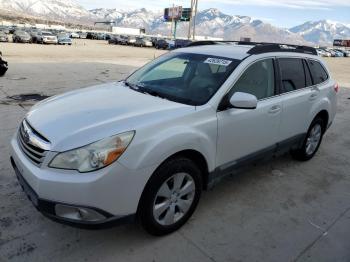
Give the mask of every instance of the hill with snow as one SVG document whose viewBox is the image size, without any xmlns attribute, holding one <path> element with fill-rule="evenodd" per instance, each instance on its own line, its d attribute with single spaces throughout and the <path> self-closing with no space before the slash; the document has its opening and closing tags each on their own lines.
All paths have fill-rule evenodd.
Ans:
<svg viewBox="0 0 350 262">
<path fill-rule="evenodd" d="M 310 42 L 315 43 L 323 44 L 332 43 L 334 39 L 343 39 L 350 38 L 350 25 L 346 25 L 341 23 L 327 20 L 323 20 L 319 21 L 310 21 L 298 26 L 291 28 L 290 31 L 298 34 L 306 40 Z"/>
<path fill-rule="evenodd" d="M 75 1 L 73 0 L 14 0 L 0 0 L 0 10 L 16 13 L 18 15 L 22 14 L 36 17 L 41 18 L 55 20 L 62 20 L 79 21 L 85 19 L 91 19 L 91 15 L 89 11 L 84 8 Z"/>
</svg>

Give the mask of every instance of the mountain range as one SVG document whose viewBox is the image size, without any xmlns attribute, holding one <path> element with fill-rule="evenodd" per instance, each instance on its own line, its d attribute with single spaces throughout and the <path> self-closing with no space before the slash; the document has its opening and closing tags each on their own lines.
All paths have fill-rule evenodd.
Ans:
<svg viewBox="0 0 350 262">
<path fill-rule="evenodd" d="M 199 11 L 196 21 L 196 31 L 197 35 L 218 37 L 228 40 L 238 40 L 242 37 L 249 37 L 254 41 L 276 42 L 302 44 L 313 44 L 326 45 L 332 43 L 333 39 L 340 38 L 350 38 L 350 25 L 340 23 L 327 20 L 315 21 L 310 21 L 289 29 L 277 27 L 271 24 L 258 19 L 254 19 L 248 16 L 234 15 L 228 15 L 215 8 Z M 14 13 L 18 16 L 24 15 L 43 19 L 88 24 L 92 24 L 97 21 L 113 21 L 117 26 L 145 28 L 147 33 L 169 35 L 170 29 L 170 23 L 164 23 L 162 11 L 157 12 L 148 10 L 143 8 L 135 10 L 103 9 L 103 8 L 88 10 L 81 6 L 74 0 L 0 0 L 0 11 Z M 186 36 L 188 29 L 188 23 L 179 23 L 178 30 L 178 36 Z"/>
</svg>

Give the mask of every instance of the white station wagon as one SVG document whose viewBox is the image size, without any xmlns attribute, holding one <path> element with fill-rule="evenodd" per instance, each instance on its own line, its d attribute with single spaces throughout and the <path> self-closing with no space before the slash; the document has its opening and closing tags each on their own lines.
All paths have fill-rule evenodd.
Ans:
<svg viewBox="0 0 350 262">
<path fill-rule="evenodd" d="M 235 173 L 255 162 L 268 159 L 289 152 L 298 160 L 310 160 L 318 150 L 323 136 L 335 117 L 338 86 L 332 79 L 326 66 L 318 56 L 316 50 L 310 47 L 260 43 L 252 44 L 241 43 L 197 42 L 193 46 L 169 52 L 146 65 L 123 81 L 86 88 L 52 97 L 37 104 L 28 112 L 11 142 L 11 161 L 19 181 L 27 195 L 39 211 L 50 218 L 59 222 L 82 227 L 104 227 L 136 220 L 150 233 L 156 235 L 168 234 L 178 229 L 190 218 L 198 203 L 202 190 L 210 187 L 227 175 Z"/>
</svg>

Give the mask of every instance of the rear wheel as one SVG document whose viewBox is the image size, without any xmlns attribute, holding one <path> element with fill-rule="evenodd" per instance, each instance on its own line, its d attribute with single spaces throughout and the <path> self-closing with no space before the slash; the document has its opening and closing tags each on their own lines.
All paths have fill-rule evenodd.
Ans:
<svg viewBox="0 0 350 262">
<path fill-rule="evenodd" d="M 199 201 L 202 189 L 202 185 L 201 172 L 194 162 L 186 158 L 175 158 L 166 162 L 159 167 L 153 175 L 147 185 L 142 195 L 138 211 L 138 217 L 145 230 L 151 234 L 156 235 L 163 235 L 171 233 L 175 231 L 185 224 L 187 220 L 191 217 Z"/>
<path fill-rule="evenodd" d="M 322 141 L 323 136 L 325 129 L 325 123 L 323 119 L 318 117 L 314 119 L 314 120 L 311 124 L 308 131 L 305 139 L 302 145 L 299 149 L 295 150 L 294 149 L 291 153 L 294 158 L 301 161 L 305 161 L 309 160 L 314 157 L 314 156 L 317 152 Z"/>
</svg>

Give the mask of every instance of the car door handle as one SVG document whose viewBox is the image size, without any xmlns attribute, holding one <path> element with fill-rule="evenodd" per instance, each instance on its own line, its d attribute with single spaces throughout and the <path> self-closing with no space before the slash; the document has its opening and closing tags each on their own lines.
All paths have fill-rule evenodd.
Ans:
<svg viewBox="0 0 350 262">
<path fill-rule="evenodd" d="M 310 101 L 314 101 L 318 96 L 318 93 L 314 93 L 310 95 L 309 99 Z"/>
<path fill-rule="evenodd" d="M 276 105 L 272 106 L 269 110 L 269 114 L 275 114 L 281 111 L 281 107 L 279 105 Z"/>
</svg>

